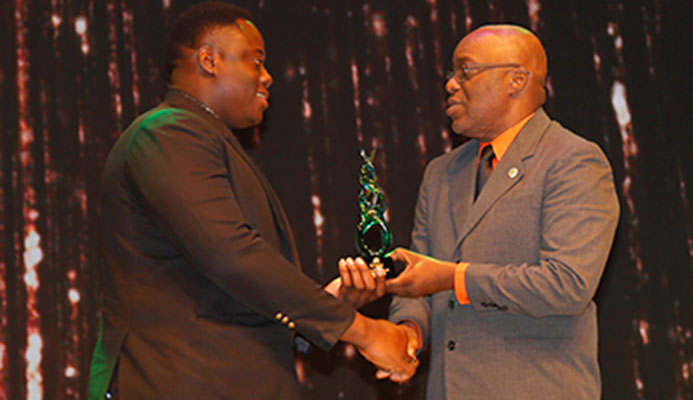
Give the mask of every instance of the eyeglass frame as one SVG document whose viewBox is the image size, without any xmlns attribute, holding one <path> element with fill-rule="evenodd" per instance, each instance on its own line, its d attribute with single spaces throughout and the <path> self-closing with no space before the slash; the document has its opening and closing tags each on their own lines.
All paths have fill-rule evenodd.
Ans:
<svg viewBox="0 0 693 400">
<path fill-rule="evenodd" d="M 469 65 L 463 64 L 461 68 L 457 69 L 462 73 L 463 76 L 457 77 L 458 73 L 454 69 L 449 71 L 447 75 L 447 81 L 455 77 L 455 81 L 459 84 L 469 80 L 480 73 L 490 69 L 501 68 L 523 68 L 522 65 L 515 63 L 502 63 L 500 64 L 477 64 Z M 469 73 L 472 70 L 480 70 L 479 72 L 473 75 Z M 523 72 L 530 74 L 525 68 Z"/>
</svg>

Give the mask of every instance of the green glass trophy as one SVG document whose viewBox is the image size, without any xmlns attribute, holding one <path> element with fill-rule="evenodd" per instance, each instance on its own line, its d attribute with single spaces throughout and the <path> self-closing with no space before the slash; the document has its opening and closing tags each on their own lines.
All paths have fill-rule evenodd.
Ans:
<svg viewBox="0 0 693 400">
<path fill-rule="evenodd" d="M 385 195 L 379 186 L 373 160 L 375 156 L 375 149 L 369 155 L 362 149 L 360 155 L 362 159 L 359 177 L 360 190 L 358 196 L 360 215 L 360 221 L 356 227 L 355 238 L 356 249 L 359 254 L 369 265 L 373 269 L 379 266 L 385 269 L 387 278 L 395 277 L 395 273 L 393 260 L 386 256 L 392 246 L 392 234 L 385 218 L 385 214 L 387 207 Z"/>
</svg>

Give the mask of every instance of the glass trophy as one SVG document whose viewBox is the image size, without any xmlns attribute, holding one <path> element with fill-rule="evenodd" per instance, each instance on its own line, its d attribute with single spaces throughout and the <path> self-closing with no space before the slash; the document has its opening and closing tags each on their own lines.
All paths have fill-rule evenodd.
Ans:
<svg viewBox="0 0 693 400">
<path fill-rule="evenodd" d="M 360 168 L 359 179 L 360 189 L 358 195 L 358 199 L 360 214 L 360 220 L 356 227 L 355 240 L 357 252 L 368 264 L 370 268 L 374 269 L 379 266 L 385 269 L 387 278 L 395 277 L 396 273 L 393 260 L 386 256 L 391 247 L 393 238 L 385 217 L 387 206 L 385 194 L 378 185 L 377 177 L 373 161 L 375 154 L 375 149 L 368 156 L 363 149 L 359 152 L 362 160 Z"/>
</svg>

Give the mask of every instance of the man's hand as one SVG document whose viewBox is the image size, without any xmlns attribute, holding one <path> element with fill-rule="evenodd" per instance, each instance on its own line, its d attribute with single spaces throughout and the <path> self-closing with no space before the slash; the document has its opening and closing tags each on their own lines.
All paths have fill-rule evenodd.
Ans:
<svg viewBox="0 0 693 400">
<path fill-rule="evenodd" d="M 397 325 L 404 329 L 408 338 L 407 352 L 413 357 L 422 345 L 419 327 L 415 327 L 413 322 L 409 321 L 405 321 Z M 375 375 L 377 379 L 391 378 L 389 379 L 396 382 L 403 382 L 411 378 L 411 376 L 405 376 L 400 373 L 381 369 L 379 369 Z"/>
<path fill-rule="evenodd" d="M 382 268 L 378 268 L 371 270 L 365 262 L 360 257 L 355 260 L 351 258 L 340 259 L 338 263 L 340 276 L 329 283 L 324 290 L 339 299 L 355 308 L 359 308 L 364 305 L 377 300 L 385 294 L 385 272 Z"/>
<path fill-rule="evenodd" d="M 409 327 L 402 325 L 396 325 L 385 320 L 375 320 L 358 314 L 353 324 L 345 333 L 342 339 L 355 345 L 361 354 L 378 368 L 376 375 L 378 379 L 388 378 L 395 382 L 404 382 L 408 380 L 414 375 L 419 364 L 416 354 L 419 344 L 418 334 L 408 331 Z"/>
<path fill-rule="evenodd" d="M 407 266 L 396 278 L 385 281 L 387 292 L 401 296 L 414 298 L 423 296 L 454 288 L 454 280 L 457 263 L 442 261 L 402 248 L 398 248 L 389 256 L 395 260 L 406 262 Z"/>
</svg>

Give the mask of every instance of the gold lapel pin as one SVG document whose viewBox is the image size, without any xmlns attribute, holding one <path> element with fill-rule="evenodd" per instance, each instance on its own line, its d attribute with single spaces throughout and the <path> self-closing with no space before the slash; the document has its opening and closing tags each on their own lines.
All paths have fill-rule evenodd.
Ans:
<svg viewBox="0 0 693 400">
<path fill-rule="evenodd" d="M 513 167 L 509 169 L 507 173 L 510 178 L 513 179 L 517 176 L 519 172 L 518 168 L 514 167 Z"/>
</svg>

